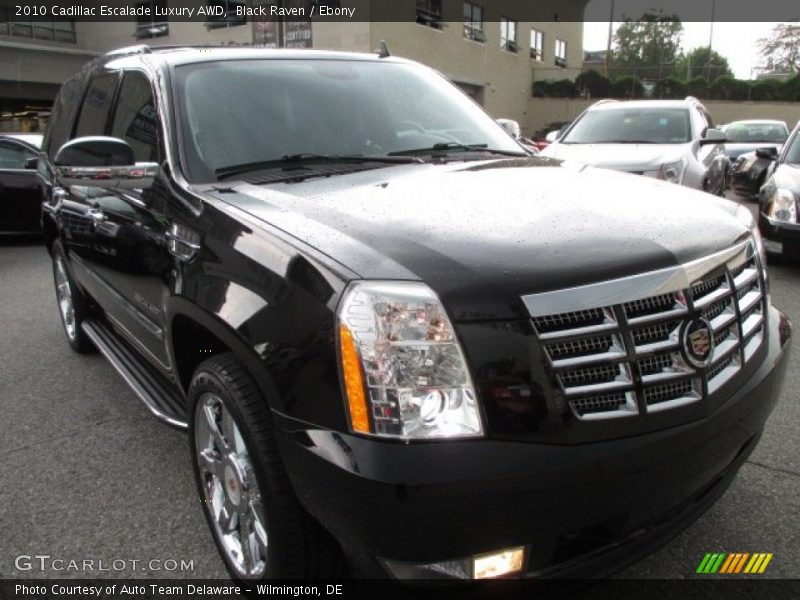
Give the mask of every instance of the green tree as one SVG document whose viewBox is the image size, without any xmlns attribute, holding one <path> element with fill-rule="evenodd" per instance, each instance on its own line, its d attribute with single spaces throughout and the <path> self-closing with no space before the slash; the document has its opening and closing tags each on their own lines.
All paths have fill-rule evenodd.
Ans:
<svg viewBox="0 0 800 600">
<path fill-rule="evenodd" d="M 672 66 L 677 59 L 683 30 L 683 26 L 676 15 L 666 16 L 662 13 L 647 12 L 635 21 L 628 19 L 617 28 L 614 37 L 613 66 L 616 74 L 636 75 L 650 79 L 660 79 L 663 75 L 671 74 Z"/>
<path fill-rule="evenodd" d="M 696 47 L 687 54 L 682 54 L 676 63 L 676 73 L 679 77 L 683 77 L 688 81 L 695 77 L 708 75 L 709 46 Z M 711 80 L 721 77 L 733 77 L 727 58 L 715 51 L 711 50 Z"/>
<path fill-rule="evenodd" d="M 800 23 L 782 23 L 775 26 L 769 36 L 759 40 L 758 44 L 761 57 L 761 68 L 770 72 L 800 72 Z"/>
</svg>

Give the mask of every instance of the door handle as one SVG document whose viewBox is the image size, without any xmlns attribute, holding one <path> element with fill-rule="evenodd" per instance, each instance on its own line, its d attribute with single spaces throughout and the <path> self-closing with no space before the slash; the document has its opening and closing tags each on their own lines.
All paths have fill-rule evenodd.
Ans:
<svg viewBox="0 0 800 600">
<path fill-rule="evenodd" d="M 101 223 L 105 220 L 105 216 L 102 210 L 98 208 L 90 208 L 86 211 L 86 215 L 91 218 L 94 224 L 97 225 Z"/>
<path fill-rule="evenodd" d="M 54 187 L 52 191 L 52 198 L 55 203 L 59 203 L 66 199 L 68 195 L 67 191 L 63 188 L 59 187 Z"/>
</svg>

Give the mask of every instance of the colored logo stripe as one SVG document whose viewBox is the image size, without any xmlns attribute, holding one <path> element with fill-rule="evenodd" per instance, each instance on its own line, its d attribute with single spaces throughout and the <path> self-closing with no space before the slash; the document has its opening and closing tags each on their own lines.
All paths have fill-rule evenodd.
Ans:
<svg viewBox="0 0 800 600">
<path fill-rule="evenodd" d="M 716 573 L 725 558 L 725 553 L 715 553 L 711 554 L 706 554 L 696 572 L 698 573 L 711 574 Z"/>
<path fill-rule="evenodd" d="M 763 573 L 775 554 L 771 553 L 756 553 L 752 554 L 746 553 L 707 553 L 704 557 L 697 569 L 695 573 L 704 574 L 737 574 L 741 573 L 750 574 L 758 574 Z"/>
</svg>

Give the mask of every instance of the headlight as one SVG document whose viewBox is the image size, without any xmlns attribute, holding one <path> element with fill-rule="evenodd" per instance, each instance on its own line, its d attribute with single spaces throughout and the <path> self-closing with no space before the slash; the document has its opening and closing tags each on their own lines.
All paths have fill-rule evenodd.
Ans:
<svg viewBox="0 0 800 600">
<path fill-rule="evenodd" d="M 737 217 L 741 222 L 747 226 L 755 242 L 760 259 L 760 263 L 763 271 L 766 273 L 767 258 L 765 245 L 764 244 L 756 221 L 748 207 L 743 205 L 739 205 L 736 212 Z"/>
<path fill-rule="evenodd" d="M 340 305 L 338 333 L 341 367 L 351 426 L 355 432 L 385 437 L 408 439 L 445 438 L 482 435 L 482 427 L 475 392 L 464 356 L 452 326 L 437 296 L 424 284 L 412 282 L 357 282 L 349 287 Z"/>
<path fill-rule="evenodd" d="M 775 221 L 779 221 L 795 223 L 797 219 L 796 199 L 792 191 L 785 189 L 777 188 L 773 193 L 767 205 L 767 209 L 766 213 L 769 218 Z"/>
<path fill-rule="evenodd" d="M 674 162 L 662 164 L 657 173 L 656 178 L 673 183 L 681 184 L 686 164 L 683 159 Z"/>
</svg>

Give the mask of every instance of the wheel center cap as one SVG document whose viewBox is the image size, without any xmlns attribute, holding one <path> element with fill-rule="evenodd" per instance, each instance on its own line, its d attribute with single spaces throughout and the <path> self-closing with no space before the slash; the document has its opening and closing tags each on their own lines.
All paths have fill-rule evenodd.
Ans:
<svg viewBox="0 0 800 600">
<path fill-rule="evenodd" d="M 229 464 L 224 467 L 224 487 L 229 499 L 234 505 L 238 506 L 241 501 L 242 493 L 242 485 L 236 469 L 231 465 Z"/>
</svg>

